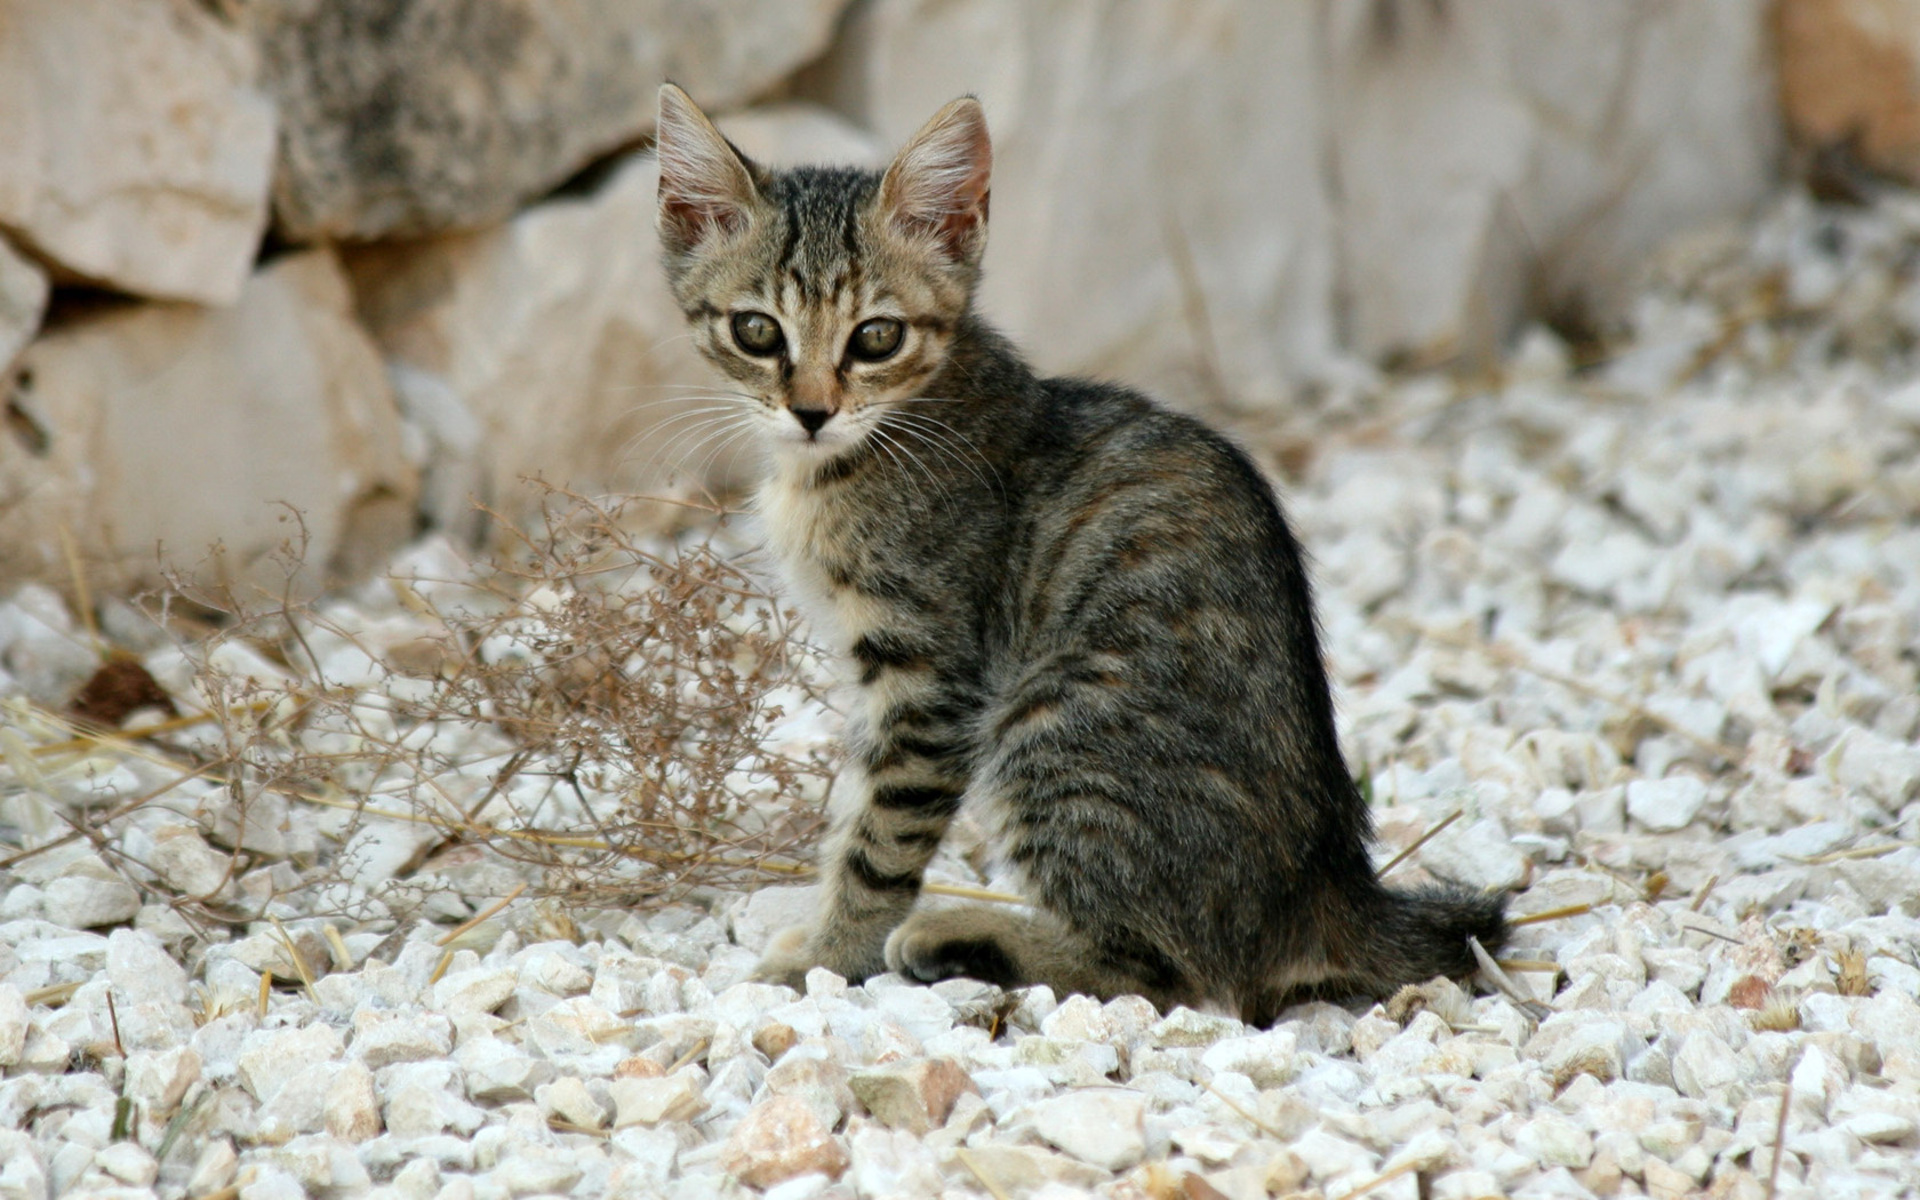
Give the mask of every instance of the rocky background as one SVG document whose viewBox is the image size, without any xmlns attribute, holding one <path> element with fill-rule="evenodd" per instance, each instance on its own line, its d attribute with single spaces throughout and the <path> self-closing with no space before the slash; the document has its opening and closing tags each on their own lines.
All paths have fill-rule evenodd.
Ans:
<svg viewBox="0 0 1920 1200">
<path fill-rule="evenodd" d="M 656 432 L 705 371 L 687 352 L 655 266 L 648 139 L 660 79 L 686 84 L 744 147 L 771 160 L 877 160 L 946 98 L 970 90 L 984 98 L 996 135 L 996 212 L 984 305 L 1046 369 L 1125 377 L 1194 407 L 1272 415 L 1372 364 L 1485 363 L 1524 318 L 1543 317 L 1582 342 L 1612 330 L 1637 263 L 1671 231 L 1744 212 L 1782 178 L 1785 127 L 1820 161 L 1912 174 L 1920 160 L 1914 5 L 1821 0 L 1551 5 L 1443 0 L 1163 0 L 1112 6 L 1072 0 L 808 0 L 753 6 L 698 0 L 4 0 L 0 22 L 0 357 L 8 417 L 0 442 L 0 576 L 120 589 L 152 580 L 163 561 L 210 576 L 253 578 L 301 513 L 313 585 L 362 575 L 423 525 L 474 536 L 476 501 L 517 512 L 526 473 L 583 486 L 654 487 L 728 472 Z"/>
</svg>

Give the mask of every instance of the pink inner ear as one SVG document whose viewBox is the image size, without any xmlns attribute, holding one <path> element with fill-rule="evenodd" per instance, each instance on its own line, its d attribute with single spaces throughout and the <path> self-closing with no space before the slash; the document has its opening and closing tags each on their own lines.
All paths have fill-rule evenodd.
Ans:
<svg viewBox="0 0 1920 1200">
<path fill-rule="evenodd" d="M 689 247 L 696 245 L 716 230 L 725 234 L 737 233 L 745 226 L 745 216 L 738 207 L 731 204 L 668 194 L 661 197 L 660 205 L 663 215 L 678 231 Z"/>
<path fill-rule="evenodd" d="M 977 232 L 987 217 L 992 150 L 983 124 L 977 119 L 977 107 L 970 113 L 950 107 L 939 115 L 904 149 L 889 169 L 882 193 L 896 227 L 909 236 L 933 235 L 946 255 L 963 260 L 978 251 Z"/>
</svg>

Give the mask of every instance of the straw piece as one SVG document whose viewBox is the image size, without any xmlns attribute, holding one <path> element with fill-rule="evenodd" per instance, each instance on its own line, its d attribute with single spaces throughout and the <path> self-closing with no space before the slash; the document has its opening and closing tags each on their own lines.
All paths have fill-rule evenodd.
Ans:
<svg viewBox="0 0 1920 1200">
<path fill-rule="evenodd" d="M 1464 815 L 1464 810 L 1458 808 L 1427 830 L 1410 845 L 1378 870 L 1377 875 L 1383 877 L 1414 854 L 1430 840 Z"/>
<path fill-rule="evenodd" d="M 508 894 L 468 920 L 440 937 L 436 941 L 436 945 L 446 946 L 501 911 L 526 890 L 527 884 L 523 882 L 514 887 Z"/>
<path fill-rule="evenodd" d="M 1010 1200 L 1009 1195 L 987 1175 L 976 1160 L 964 1148 L 956 1147 L 954 1151 L 955 1157 L 980 1183 L 996 1200 Z"/>
<path fill-rule="evenodd" d="M 1508 924 L 1513 927 L 1529 925 L 1590 913 L 1594 906 L 1590 903 L 1580 903 L 1542 911 L 1508 919 Z"/>
</svg>

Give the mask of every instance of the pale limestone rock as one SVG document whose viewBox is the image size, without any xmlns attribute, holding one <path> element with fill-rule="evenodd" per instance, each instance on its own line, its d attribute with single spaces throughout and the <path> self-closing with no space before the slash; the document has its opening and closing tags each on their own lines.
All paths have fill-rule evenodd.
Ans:
<svg viewBox="0 0 1920 1200">
<path fill-rule="evenodd" d="M 26 1005 L 20 989 L 8 983 L 0 983 L 0 1068 L 10 1068 L 21 1062 L 31 1021 L 30 1011 Z"/>
<path fill-rule="evenodd" d="M 117 589 L 157 576 L 156 556 L 203 579 L 230 578 L 280 589 L 286 574 L 270 557 L 305 534 L 305 588 L 350 577 L 379 561 L 411 529 L 415 471 L 402 455 L 399 417 L 377 355 L 353 320 L 346 285 L 329 251 L 279 258 L 248 279 L 240 304 L 221 311 L 177 305 L 118 309 L 47 332 L 24 353 L 14 403 L 45 449 L 34 454 L 13 437 L 0 439 L 0 477 L 23 498 L 0 506 L 0 576 L 66 579 L 71 575 L 55 530 L 68 529 L 97 590 Z M 303 514 L 296 527 L 283 504 Z"/>
<path fill-rule="evenodd" d="M 103 868 L 101 873 L 72 873 L 46 884 L 44 905 L 49 918 L 61 924 L 82 929 L 102 927 L 130 920 L 140 911 L 139 893 L 131 884 Z"/>
<path fill-rule="evenodd" d="M 431 1137 L 448 1131 L 461 1136 L 469 1136 L 485 1122 L 487 1113 L 458 1096 L 458 1068 L 445 1060 L 434 1060 L 396 1064 L 381 1071 L 377 1080 L 384 1104 L 383 1116 L 388 1132 L 396 1137 Z"/>
<path fill-rule="evenodd" d="M 429 442 L 422 507 L 440 526 L 463 532 L 475 528 L 474 500 L 518 512 L 538 498 L 520 479 L 531 475 L 581 487 L 657 487 L 689 475 L 716 445 L 700 438 L 691 410 L 705 402 L 685 399 L 717 387 L 712 371 L 690 347 L 683 317 L 667 291 L 654 230 L 657 169 L 650 153 L 626 159 L 593 193 L 544 201 L 492 230 L 400 246 L 367 248 L 348 259 L 363 312 L 392 369 L 402 405 Z M 720 124 L 746 151 L 771 161 L 871 159 L 872 149 L 854 129 L 817 109 L 795 108 L 746 115 Z M 718 454 L 719 471 L 744 467 L 739 455 Z"/>
<path fill-rule="evenodd" d="M 505 1003 L 513 994 L 518 977 L 516 972 L 496 967 L 477 966 L 463 970 L 451 971 L 434 985 L 433 1006 L 451 1017 L 466 1013 L 491 1013 Z"/>
<path fill-rule="evenodd" d="M 1144 1032 L 1152 1044 L 1163 1047 L 1201 1047 L 1210 1046 L 1224 1039 L 1245 1034 L 1247 1026 L 1235 1019 L 1208 1014 L 1184 1007 L 1177 1007 L 1164 1018 Z"/>
<path fill-rule="evenodd" d="M 564 1075 L 537 1089 L 535 1093 L 535 1100 L 547 1114 L 577 1126 L 589 1129 L 598 1129 L 605 1125 L 609 1115 L 604 1104 L 590 1094 L 584 1082 L 578 1076 Z"/>
<path fill-rule="evenodd" d="M 822 1041 L 812 1041 L 783 1056 L 766 1073 L 761 1085 L 764 1095 L 790 1095 L 805 1103 L 826 1129 L 835 1129 L 852 1108 L 856 1093 L 850 1090 L 847 1070 L 832 1057 L 831 1047 Z"/>
<path fill-rule="evenodd" d="M 1297 1036 L 1292 1030 L 1277 1029 L 1244 1036 L 1224 1039 L 1207 1048 L 1201 1057 L 1202 1064 L 1211 1072 L 1232 1071 L 1245 1076 L 1262 1090 L 1281 1086 L 1290 1080 L 1296 1072 Z"/>
<path fill-rule="evenodd" d="M 189 897 L 212 896 L 229 878 L 230 858 L 213 850 L 194 826 L 178 823 L 168 823 L 153 832 L 154 847 L 145 861 L 167 885 Z"/>
<path fill-rule="evenodd" d="M 394 1064 L 443 1058 L 452 1051 L 452 1021 L 437 1013 L 394 1013 L 364 1008 L 355 1013 L 351 1046 L 353 1054 L 373 1070 Z"/>
<path fill-rule="evenodd" d="M 29 343 L 39 328 L 44 314 L 50 289 L 45 273 L 11 246 L 4 237 L 0 237 L 0 374 L 4 374 L 22 349 Z"/>
<path fill-rule="evenodd" d="M 1116 1089 L 1087 1088 L 1035 1103 L 1030 1111 L 1035 1131 L 1048 1143 L 1083 1161 L 1110 1171 L 1123 1170 L 1139 1162 L 1146 1152 L 1144 1121 L 1146 1099 L 1141 1093 Z"/>
<path fill-rule="evenodd" d="M 0 223 L 23 245 L 72 276 L 146 296 L 228 304 L 239 299 L 265 225 L 274 136 L 272 105 L 253 85 L 257 59 L 247 37 L 192 0 L 126 4 L 111 0 L 21 0 L 8 6 L 0 40 L 0 132 Z"/>
<path fill-rule="evenodd" d="M 775 1095 L 754 1106 L 729 1134 L 719 1160 L 724 1170 L 749 1186 L 764 1188 L 797 1176 L 815 1172 L 837 1179 L 850 1164 L 847 1152 L 806 1104 L 794 1096 Z"/>
<path fill-rule="evenodd" d="M 282 128 L 273 202 L 278 229 L 294 240 L 360 240 L 425 234 L 489 224 L 559 184 L 595 158 L 641 139 L 653 126 L 658 83 L 671 77 L 711 108 L 723 108 L 760 94 L 824 48 L 844 0 L 816 0 L 747 9 L 671 0 L 599 0 L 560 6 L 529 0 L 376 0 L 344 6 L 301 0 L 253 0 L 245 10 L 263 52 L 262 82 L 279 103 Z"/>
<path fill-rule="evenodd" d="M 475 1100 L 498 1101 L 531 1099 L 538 1087 L 554 1077 L 554 1068 L 544 1059 L 529 1055 L 515 1045 L 496 1037 L 481 1037 L 463 1041 L 454 1055 L 465 1077 L 468 1095 Z"/>
<path fill-rule="evenodd" d="M 1499 820 L 1489 817 L 1470 823 L 1455 823 L 1436 836 L 1419 851 L 1418 863 L 1437 877 L 1469 888 L 1501 891 L 1518 888 L 1528 879 L 1530 864 L 1525 854 L 1516 847 Z"/>
<path fill-rule="evenodd" d="M 240 1084 L 258 1100 L 270 1100 L 292 1076 L 302 1068 L 341 1058 L 345 1049 L 344 1040 L 338 1031 L 325 1024 L 292 1029 L 263 1029 L 247 1034 L 236 1059 L 236 1067 Z"/>
<path fill-rule="evenodd" d="M 708 1107 L 704 1092 L 706 1072 L 698 1066 L 687 1066 L 668 1076 L 656 1078 L 625 1078 L 613 1080 L 608 1090 L 617 1110 L 614 1124 L 617 1128 L 638 1124 L 652 1126 L 668 1121 L 684 1121 Z"/>
<path fill-rule="evenodd" d="M 365 1142 L 381 1132 L 380 1105 L 373 1074 L 364 1063 L 350 1061 L 339 1064 L 328 1083 L 323 1104 L 325 1130 L 334 1137 L 352 1143 Z"/>
<path fill-rule="evenodd" d="M 889 1127 L 921 1135 L 944 1124 L 960 1095 L 979 1091 L 960 1063 L 949 1058 L 937 1057 L 912 1062 L 891 1064 L 854 1073 L 847 1084 L 874 1117 Z"/>
<path fill-rule="evenodd" d="M 1094 1186 L 1108 1182 L 1112 1174 L 1100 1168 L 1037 1146 L 988 1142 L 968 1148 L 967 1152 L 984 1174 L 1011 1195 L 1020 1196 L 1034 1195 L 1052 1183 L 1082 1190 L 1075 1194 L 1087 1194 Z"/>
<path fill-rule="evenodd" d="M 1684 828 L 1698 815 L 1708 796 L 1707 786 L 1703 780 L 1691 775 L 1675 775 L 1657 779 L 1641 779 L 1630 782 L 1626 789 L 1627 813 L 1645 827 L 1656 832 L 1669 832 Z"/>
<path fill-rule="evenodd" d="M 1675 1087 L 1684 1095 L 1696 1098 L 1709 1097 L 1717 1091 L 1739 1081 L 1739 1059 L 1723 1039 L 1704 1029 L 1698 1029 L 1685 1036 L 1673 1058 L 1672 1069 Z"/>
<path fill-rule="evenodd" d="M 179 1106 L 186 1092 L 201 1076 L 200 1056 L 189 1046 L 176 1046 L 166 1050 L 130 1052 L 126 1062 L 125 1093 L 151 1113 L 170 1113 Z"/>
<path fill-rule="evenodd" d="M 106 969 L 108 979 L 115 990 L 117 1001 L 124 1005 L 160 1001 L 179 1004 L 188 1000 L 189 989 L 187 972 L 152 934 L 132 929 L 117 929 L 107 936 Z"/>
<path fill-rule="evenodd" d="M 497 1164 L 490 1177 L 510 1195 L 563 1195 L 572 1190 L 585 1173 L 577 1163 L 561 1158 L 540 1156 L 523 1153 Z"/>
<path fill-rule="evenodd" d="M 225 1187 L 233 1177 L 237 1164 L 237 1153 L 231 1140 L 221 1136 L 206 1144 L 197 1156 L 187 1183 L 188 1192 L 192 1195 L 205 1195 Z"/>
<path fill-rule="evenodd" d="M 151 1152 L 134 1142 L 120 1141 L 103 1148 L 96 1153 L 94 1162 L 97 1167 L 120 1182 L 136 1188 L 148 1187 L 158 1175 L 158 1165 Z"/>
</svg>

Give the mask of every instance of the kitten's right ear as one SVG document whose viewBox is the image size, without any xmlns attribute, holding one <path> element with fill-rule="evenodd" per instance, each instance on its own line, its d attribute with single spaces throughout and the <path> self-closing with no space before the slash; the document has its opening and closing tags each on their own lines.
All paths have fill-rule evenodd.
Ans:
<svg viewBox="0 0 1920 1200">
<path fill-rule="evenodd" d="M 660 168 L 656 225 L 663 244 L 672 252 L 686 254 L 714 233 L 734 233 L 745 227 L 757 193 L 749 165 L 684 91 L 672 83 L 661 85 L 655 150 Z"/>
<path fill-rule="evenodd" d="M 879 204 L 897 231 L 913 238 L 931 237 L 940 250 L 955 261 L 976 265 L 984 248 L 990 186 L 991 148 L 983 111 L 976 98 L 965 96 L 946 105 L 902 148 L 884 175 L 879 192 Z"/>
</svg>

